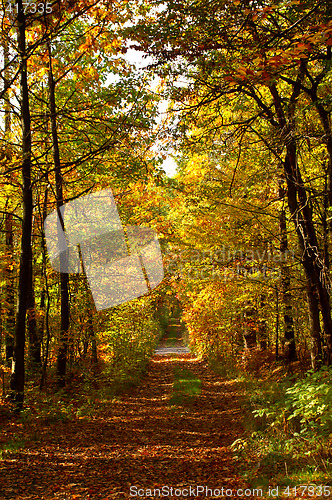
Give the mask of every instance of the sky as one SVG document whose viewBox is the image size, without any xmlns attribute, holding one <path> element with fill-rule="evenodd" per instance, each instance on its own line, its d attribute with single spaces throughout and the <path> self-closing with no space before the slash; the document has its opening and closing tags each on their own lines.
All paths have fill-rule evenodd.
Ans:
<svg viewBox="0 0 332 500">
<path fill-rule="evenodd" d="M 135 65 L 138 68 L 143 68 L 152 62 L 152 58 L 143 58 L 143 53 L 132 49 L 129 49 L 126 54 L 126 58 L 130 63 Z M 177 166 L 175 162 L 169 154 L 164 161 L 162 167 L 168 176 L 171 177 L 175 175 Z M 166 112 L 167 106 L 167 101 L 161 101 L 159 105 L 160 117 L 160 121 L 162 118 L 162 114 Z"/>
</svg>

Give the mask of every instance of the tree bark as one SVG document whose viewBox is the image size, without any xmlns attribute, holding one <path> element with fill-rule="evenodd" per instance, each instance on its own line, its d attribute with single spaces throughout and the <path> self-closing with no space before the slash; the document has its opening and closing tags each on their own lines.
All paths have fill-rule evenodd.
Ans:
<svg viewBox="0 0 332 500">
<path fill-rule="evenodd" d="M 258 331 L 259 345 L 261 350 L 266 350 L 268 346 L 267 322 L 266 319 L 259 318 L 258 321 Z M 262 312 L 264 313 L 266 302 L 266 296 L 265 294 L 261 294 L 260 299 L 260 303 L 259 307 Z"/>
<path fill-rule="evenodd" d="M 42 240 L 41 244 L 42 248 L 42 273 L 44 277 L 44 285 L 41 298 L 41 304 L 40 306 L 42 311 L 45 312 L 45 321 L 44 319 L 40 322 L 39 326 L 40 330 L 40 337 L 42 340 L 44 331 L 44 325 L 46 332 L 46 339 L 45 348 L 43 354 L 43 360 L 41 372 L 40 389 L 42 389 L 44 385 L 46 378 L 46 373 L 48 361 L 49 351 L 50 337 L 51 339 L 49 323 L 50 299 L 46 266 L 47 256 L 46 242 L 45 239 L 44 229 L 42 226 Z M 48 192 L 48 188 L 46 186 L 43 207 L 42 217 L 43 221 L 46 219 L 47 213 Z"/>
<path fill-rule="evenodd" d="M 276 326 L 275 333 L 276 331 L 275 344 L 275 351 L 276 361 L 280 360 L 279 359 L 279 293 L 277 288 L 276 291 Z"/>
<path fill-rule="evenodd" d="M 8 210 L 5 215 L 5 268 L 4 272 L 5 278 L 5 316 L 4 320 L 5 338 L 5 347 L 6 351 L 5 358 L 7 363 L 10 363 L 13 357 L 14 349 L 15 313 L 15 294 L 14 271 L 13 263 L 14 259 L 13 226 L 13 214 Z M 10 100 L 7 92 L 4 97 L 5 103 L 5 138 L 7 138 L 11 131 L 11 117 Z M 3 42 L 4 60 L 4 64 L 5 68 L 4 73 L 4 84 L 6 88 L 10 79 L 10 74 L 8 65 L 9 61 L 8 41 L 6 37 Z M 9 147 L 5 155 L 10 159 L 11 153 Z"/>
<path fill-rule="evenodd" d="M 14 352 L 15 313 L 15 290 L 14 281 L 13 258 L 14 251 L 13 238 L 13 217 L 11 213 L 6 213 L 5 217 L 6 253 L 5 257 L 6 259 L 6 265 L 4 273 L 5 277 L 5 317 L 4 321 L 5 337 L 6 361 L 8 363 L 12 360 Z"/>
<path fill-rule="evenodd" d="M 254 307 L 249 304 L 245 309 L 244 315 L 245 321 L 243 339 L 244 337 L 244 347 L 249 350 L 257 347 L 257 316 Z"/>
<path fill-rule="evenodd" d="M 330 114 L 319 101 L 317 94 L 317 89 L 315 86 L 312 98 L 314 106 L 315 105 L 321 120 L 324 130 L 324 135 L 323 140 L 325 143 L 328 156 L 328 185 L 327 194 L 329 207 L 332 208 L 332 135 Z M 326 356 L 328 364 L 332 364 L 332 333 L 331 313 L 329 318 L 328 316 L 324 322 L 324 330 L 326 342 L 326 347 L 327 351 Z M 329 309 L 330 311 L 330 301 L 329 294 L 325 288 L 323 300 L 324 304 L 328 304 Z M 330 279 L 328 275 L 329 261 L 328 258 L 324 260 L 326 270 L 325 272 L 329 287 L 330 287 Z M 328 49 L 329 60 L 331 60 L 331 46 Z M 328 228 L 330 234 L 332 227 L 332 218 Z M 328 328 L 329 323 L 331 327 Z"/>
<path fill-rule="evenodd" d="M 34 291 L 33 282 L 33 277 L 31 281 L 31 287 L 28 295 L 27 318 L 28 335 L 29 343 L 29 353 L 28 355 L 29 365 L 33 370 L 38 369 L 41 365 L 41 339 L 39 338 L 39 334 L 37 326 L 36 315 L 35 295 Z"/>
<path fill-rule="evenodd" d="M 307 289 L 312 294 L 317 296 L 317 305 L 314 298 L 308 302 L 309 310 L 319 305 L 322 316 L 324 330 L 327 340 L 327 364 L 331 364 L 332 348 L 332 325 L 329 295 L 326 286 L 328 282 L 327 270 L 324 264 L 324 260 L 318 244 L 318 239 L 313 221 L 311 208 L 304 185 L 302 177 L 297 164 L 297 154 L 294 127 L 295 102 L 300 90 L 300 85 L 294 87 L 294 91 L 289 101 L 287 120 L 282 107 L 280 96 L 275 85 L 271 85 L 270 89 L 278 118 L 279 125 L 284 137 L 286 148 L 286 154 L 284 162 L 284 173 L 287 184 L 287 194 L 288 204 L 295 227 L 302 255 L 302 262 L 306 277 Z M 315 321 L 310 321 L 310 330 L 313 346 L 317 341 L 317 330 L 313 328 Z M 300 83 L 304 70 L 300 68 L 298 83 Z M 311 311 L 311 316 L 316 318 L 317 311 Z M 317 358 L 317 362 L 312 364 L 319 364 L 321 359 Z M 320 355 L 313 351 L 312 356 Z"/>
<path fill-rule="evenodd" d="M 53 75 L 51 45 L 49 40 L 47 41 L 49 60 L 48 82 L 50 118 L 52 135 L 53 153 L 53 157 L 55 173 L 56 189 L 56 202 L 58 213 L 62 226 L 63 224 L 60 208 L 64 204 L 63 195 L 63 179 L 61 169 L 57 127 L 56 107 L 55 98 L 55 83 Z M 69 295 L 69 275 L 66 273 L 60 273 L 61 318 L 60 335 L 57 357 L 57 371 L 58 385 L 62 388 L 65 384 L 66 371 L 67 363 L 68 339 L 70 320 Z M 66 258 L 63 254 L 60 257 L 60 267 L 61 265 L 61 259 Z"/>
<path fill-rule="evenodd" d="M 321 330 L 319 316 L 319 305 L 317 295 L 316 288 L 312 285 L 307 288 L 307 298 L 309 319 L 309 323 L 311 343 L 311 364 L 313 369 L 316 370 L 320 368 L 322 364 L 322 353 Z"/>
<path fill-rule="evenodd" d="M 32 249 L 31 249 L 32 215 L 33 211 L 31 177 L 31 125 L 27 76 L 26 28 L 26 20 L 22 4 L 22 0 L 18 0 L 18 13 L 17 17 L 18 25 L 18 46 L 20 65 L 21 114 L 22 128 L 22 158 L 23 158 L 21 170 L 22 174 L 23 207 L 22 228 L 21 248 L 18 291 L 17 317 L 16 321 L 14 351 L 13 369 L 11 379 L 11 397 L 18 410 L 22 409 L 24 398 L 25 366 L 24 360 L 26 325 L 27 298 L 30 287 L 30 282 L 32 278 L 31 267 Z"/>
<path fill-rule="evenodd" d="M 295 146 L 293 145 L 289 155 L 285 161 L 285 168 L 288 173 L 288 202 L 295 225 L 302 254 L 302 262 L 306 276 L 310 331 L 312 350 L 311 354 L 312 366 L 317 368 L 322 363 L 321 334 L 319 319 L 319 308 L 322 313 L 323 324 L 325 331 L 332 331 L 329 299 L 327 291 L 321 281 L 321 270 L 319 263 L 318 243 L 306 194 L 303 187 L 302 179 L 297 176 L 296 185 L 293 177 L 295 157 Z M 302 208 L 302 211 L 296 198 L 296 190 L 302 190 L 299 196 Z"/>
<path fill-rule="evenodd" d="M 292 308 L 292 303 L 290 287 L 291 284 L 290 271 L 289 267 L 284 260 L 281 269 L 281 294 L 283 314 L 284 332 L 284 340 L 283 344 L 284 350 L 284 356 L 287 361 L 292 363 L 296 358 L 296 349 Z M 288 243 L 286 213 L 284 207 L 282 207 L 279 216 L 280 246 L 281 255 L 287 257 Z M 280 183 L 279 188 L 279 196 L 283 198 L 286 194 Z"/>
<path fill-rule="evenodd" d="M 88 318 L 87 337 L 84 342 L 84 355 L 86 355 L 88 348 L 89 341 L 91 344 L 91 360 L 94 366 L 97 366 L 98 362 L 98 357 L 96 336 L 93 323 L 93 317 L 95 310 L 93 302 L 91 297 L 91 293 L 88 282 L 86 276 L 84 263 L 80 246 L 78 247 L 79 251 L 80 265 L 83 271 L 82 276 L 83 282 L 83 286 L 85 290 L 87 299 L 86 312 L 87 310 Z"/>
</svg>

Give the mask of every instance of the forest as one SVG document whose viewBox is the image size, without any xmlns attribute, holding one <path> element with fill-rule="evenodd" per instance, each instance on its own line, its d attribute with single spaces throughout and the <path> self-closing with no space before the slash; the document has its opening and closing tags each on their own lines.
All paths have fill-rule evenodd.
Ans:
<svg viewBox="0 0 332 500">
<path fill-rule="evenodd" d="M 332 498 L 332 315 L 331 311 L 332 211 L 332 26 L 330 1 L 324 0 L 1 0 L 0 61 L 0 464 L 0 492 L 3 499 L 85 500 L 140 497 L 189 498 Z M 166 172 L 166 161 L 171 158 L 177 169 L 174 176 Z M 108 264 L 123 280 L 104 272 Z"/>
</svg>

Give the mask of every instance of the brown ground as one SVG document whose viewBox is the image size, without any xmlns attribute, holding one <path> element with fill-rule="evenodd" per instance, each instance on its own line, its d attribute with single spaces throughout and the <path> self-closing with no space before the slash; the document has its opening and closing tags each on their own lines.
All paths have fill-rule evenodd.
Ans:
<svg viewBox="0 0 332 500">
<path fill-rule="evenodd" d="M 184 493 L 161 491 L 160 498 L 218 498 L 205 493 L 199 494 L 194 487 L 224 488 L 233 489 L 233 496 L 228 492 L 228 498 L 236 498 L 235 489 L 246 486 L 239 477 L 230 448 L 231 443 L 243 434 L 239 390 L 236 383 L 222 380 L 199 361 L 189 354 L 175 357 L 156 356 L 151 360 L 148 372 L 139 387 L 108 403 L 102 403 L 92 416 L 76 417 L 66 422 L 48 422 L 42 419 L 23 424 L 2 420 L 3 439 L 22 434 L 26 440 L 24 448 L 15 454 L 5 455 L 0 463 L 0 499 L 84 500 L 103 499 L 130 499 L 137 490 L 130 490 L 130 486 L 145 489 L 162 488 L 162 486 L 184 489 Z M 195 402 L 171 408 L 168 403 L 172 392 L 173 372 L 175 366 L 180 366 L 193 372 L 202 380 L 202 392 Z M 135 498 L 148 498 L 149 492 L 141 492 Z M 186 496 L 185 489 L 191 486 L 194 490 Z M 157 491 L 154 498 L 158 498 Z"/>
</svg>

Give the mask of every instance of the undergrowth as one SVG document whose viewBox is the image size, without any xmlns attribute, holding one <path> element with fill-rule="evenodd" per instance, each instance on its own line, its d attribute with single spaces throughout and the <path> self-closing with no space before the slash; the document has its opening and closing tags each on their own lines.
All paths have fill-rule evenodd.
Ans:
<svg viewBox="0 0 332 500">
<path fill-rule="evenodd" d="M 36 420 L 43 421 L 47 423 L 60 423 L 91 416 L 103 410 L 104 406 L 124 392 L 138 385 L 145 373 L 150 358 L 156 345 L 164 331 L 161 322 L 156 320 L 150 312 L 141 318 L 137 311 L 137 319 L 130 316 L 127 310 L 119 308 L 118 314 L 114 317 L 111 325 L 104 333 L 104 345 L 100 347 L 98 364 L 94 364 L 89 357 L 82 357 L 69 366 L 67 379 L 65 388 L 58 390 L 55 365 L 49 368 L 46 382 L 42 390 L 39 389 L 39 376 L 37 372 L 31 375 L 26 384 L 24 407 L 20 414 L 20 420 L 27 424 Z M 10 402 L 3 398 L 3 408 L 8 414 L 7 419 L 12 417 Z"/>
<path fill-rule="evenodd" d="M 332 367 L 324 367 L 315 373 L 311 369 L 304 375 L 297 374 L 285 375 L 278 380 L 266 378 L 262 380 L 245 373 L 238 379 L 243 382 L 246 392 L 245 415 L 244 422 L 247 429 L 247 437 L 235 441 L 232 446 L 235 456 L 243 465 L 244 475 L 255 485 L 275 484 L 284 485 L 293 485 L 312 482 L 330 484 L 332 480 Z"/>
</svg>

